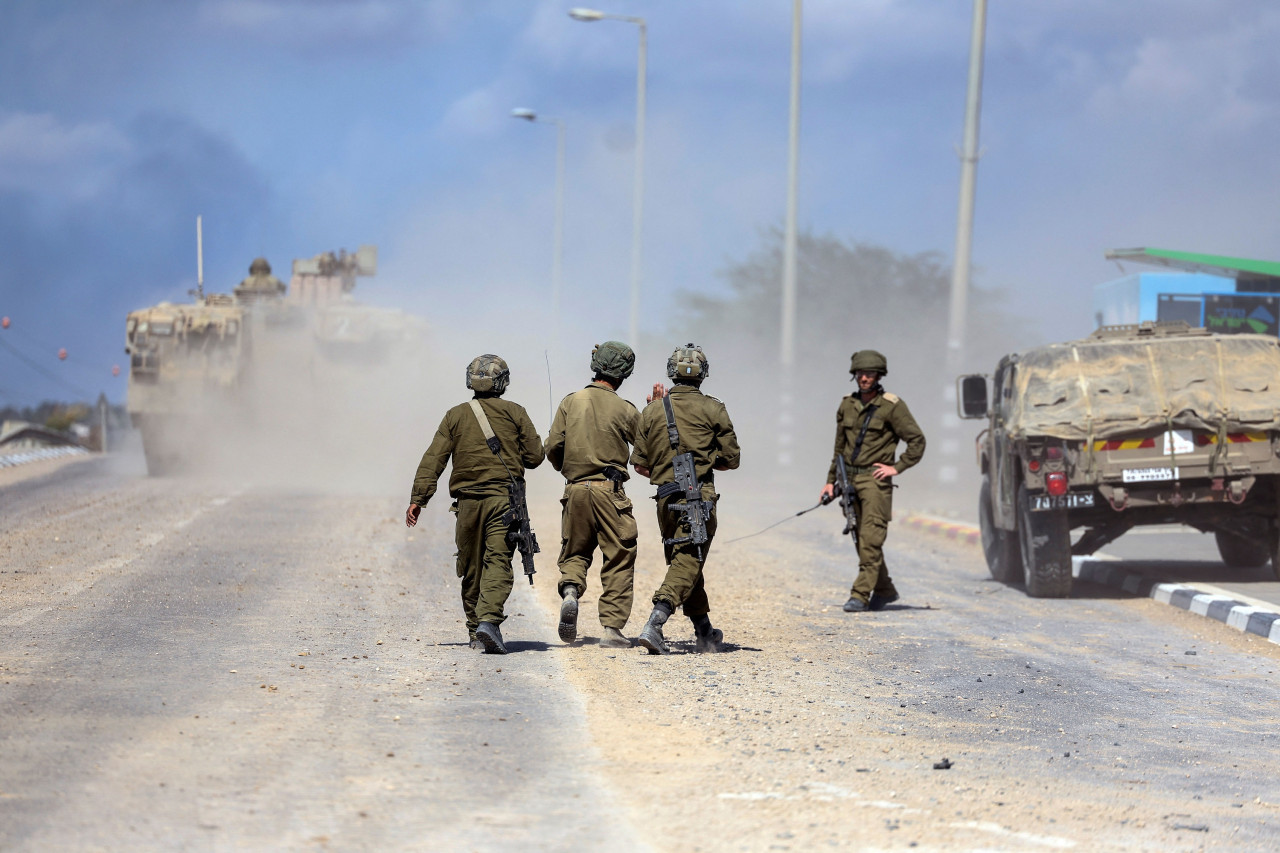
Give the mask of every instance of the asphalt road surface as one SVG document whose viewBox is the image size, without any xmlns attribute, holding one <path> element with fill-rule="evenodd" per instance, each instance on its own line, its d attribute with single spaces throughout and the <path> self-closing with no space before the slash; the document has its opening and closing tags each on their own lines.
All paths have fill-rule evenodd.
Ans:
<svg viewBox="0 0 1280 853">
<path fill-rule="evenodd" d="M 1280 649 L 1264 640 L 1142 598 L 1082 583 L 1070 600 L 1034 600 L 989 580 L 978 551 L 891 526 L 889 559 L 904 599 L 879 614 L 841 612 L 853 570 L 851 548 L 831 507 L 736 544 L 726 542 L 786 513 L 788 507 L 748 505 L 724 477 L 720 536 L 707 567 L 714 622 L 727 633 L 725 653 L 694 655 L 690 624 L 677 614 L 668 627 L 678 653 L 666 658 L 598 648 L 594 574 L 580 618 L 581 642 L 566 648 L 555 635 L 554 557 L 559 495 L 550 471 L 534 476 L 534 521 L 544 545 L 535 588 L 518 578 L 503 631 L 514 654 L 485 656 L 467 648 L 453 569 L 452 519 L 443 500 L 433 502 L 414 531 L 402 526 L 403 495 L 348 495 L 143 477 L 100 459 L 36 465 L 0 485 L 0 850 L 761 850 L 784 849 L 1063 850 L 1273 850 L 1280 846 L 1280 790 L 1275 770 Z M 662 569 L 647 491 L 638 494 L 642 550 L 629 637 L 641 626 Z"/>
</svg>

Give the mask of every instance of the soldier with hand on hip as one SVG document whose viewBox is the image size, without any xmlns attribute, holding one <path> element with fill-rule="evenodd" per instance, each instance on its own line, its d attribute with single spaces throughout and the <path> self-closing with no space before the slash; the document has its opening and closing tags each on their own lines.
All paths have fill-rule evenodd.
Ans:
<svg viewBox="0 0 1280 853">
<path fill-rule="evenodd" d="M 567 644 L 576 640 L 579 602 L 586 589 L 587 573 L 598 547 L 603 557 L 600 574 L 602 590 L 597 613 L 602 627 L 601 647 L 626 649 L 632 644 L 621 632 L 631 614 L 638 531 L 632 504 L 624 488 L 629 451 L 635 441 L 640 416 L 635 406 L 615 393 L 634 368 L 635 356 L 630 346 L 610 340 L 593 348 L 590 365 L 594 375 L 590 384 L 564 398 L 556 411 L 546 445 L 548 460 L 567 480 L 562 502 L 562 546 L 559 558 L 561 604 L 558 627 L 559 637 Z"/>
<path fill-rule="evenodd" d="M 925 448 L 925 437 L 903 400 L 881 388 L 880 379 L 887 375 L 886 357 L 875 350 L 861 350 L 852 355 L 850 371 L 858 386 L 857 391 L 843 399 L 838 409 L 834 454 L 827 481 L 820 495 L 824 503 L 834 498 L 839 457 L 843 459 L 854 501 L 857 518 L 855 537 L 858 548 L 859 570 L 843 609 L 847 612 L 877 611 L 900 598 L 884 561 L 883 549 L 892 512 L 892 479 L 921 461 Z M 897 445 L 906 442 L 906 451 L 895 460 Z"/>
<path fill-rule="evenodd" d="M 542 442 L 524 407 L 501 398 L 511 377 L 505 360 L 487 353 L 474 359 L 466 369 L 466 387 L 474 392 L 473 400 L 448 409 L 418 467 L 405 519 L 407 527 L 415 527 L 421 511 L 436 492 L 438 479 L 451 458 L 453 466 L 448 488 L 456 517 L 457 573 L 461 581 L 461 595 L 472 648 L 499 655 L 507 652 L 499 627 L 505 619 L 504 606 L 513 586 L 512 557 L 515 547 L 510 487 L 517 478 L 522 486 L 525 470 L 536 468 L 545 459 Z"/>
<path fill-rule="evenodd" d="M 630 460 L 636 471 L 658 487 L 657 511 L 667 565 L 665 579 L 652 598 L 653 610 L 637 641 L 652 654 L 670 654 L 662 628 L 678 606 L 693 623 L 696 649 L 700 652 L 719 651 L 723 633 L 711 625 L 703 568 L 717 526 L 714 472 L 739 468 L 741 451 L 725 405 L 717 398 L 701 393 L 700 386 L 709 375 L 709 363 L 702 349 L 691 343 L 675 350 L 667 362 L 667 374 L 673 385 L 669 391 L 655 384 L 649 404 L 641 415 L 640 431 Z"/>
</svg>

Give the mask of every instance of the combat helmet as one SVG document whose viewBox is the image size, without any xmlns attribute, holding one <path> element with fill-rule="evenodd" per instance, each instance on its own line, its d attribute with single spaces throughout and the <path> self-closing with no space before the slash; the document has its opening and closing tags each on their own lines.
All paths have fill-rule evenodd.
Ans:
<svg viewBox="0 0 1280 853">
<path fill-rule="evenodd" d="M 875 371 L 882 377 L 887 375 L 887 359 L 883 354 L 877 351 L 868 349 L 854 352 L 851 358 L 850 374 L 855 374 L 860 370 Z"/>
<path fill-rule="evenodd" d="M 617 384 L 621 382 L 631 375 L 634 369 L 635 357 L 634 351 L 627 344 L 617 341 L 607 341 L 595 346 L 592 351 L 590 366 L 593 372 Z"/>
<path fill-rule="evenodd" d="M 491 393 L 499 395 L 505 392 L 509 382 L 510 374 L 506 361 L 494 354 L 483 354 L 472 360 L 466 370 L 466 387 L 478 393 Z"/>
<path fill-rule="evenodd" d="M 709 376 L 709 361 L 706 357 L 701 347 L 689 342 L 684 346 L 676 349 L 669 358 L 667 364 L 667 376 L 671 380 L 697 385 Z"/>
<path fill-rule="evenodd" d="M 249 271 L 251 275 L 267 275 L 271 274 L 271 266 L 265 257 L 258 257 L 252 261 Z"/>
</svg>

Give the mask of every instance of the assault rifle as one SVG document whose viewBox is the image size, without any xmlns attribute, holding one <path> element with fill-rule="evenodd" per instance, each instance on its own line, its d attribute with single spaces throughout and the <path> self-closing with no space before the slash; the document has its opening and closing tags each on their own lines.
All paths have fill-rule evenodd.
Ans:
<svg viewBox="0 0 1280 853">
<path fill-rule="evenodd" d="M 502 519 L 508 526 L 507 541 L 516 545 L 521 555 L 524 571 L 531 586 L 533 583 L 533 576 L 536 572 L 533 555 L 541 551 L 531 526 L 526 497 L 526 485 L 523 480 L 512 477 L 508 484 L 509 498 L 509 509 Z"/>
<path fill-rule="evenodd" d="M 655 499 L 659 501 L 673 495 L 681 495 L 684 501 L 669 503 L 666 509 L 683 514 L 683 520 L 689 529 L 689 535 L 662 539 L 667 546 L 689 543 L 695 546 L 697 557 L 700 562 L 703 558 L 702 547 L 707 541 L 706 521 L 710 519 L 714 503 L 702 499 L 701 486 L 697 478 L 694 458 L 691 451 L 675 454 L 673 461 L 674 482 L 665 484 L 658 488 Z M 672 448 L 678 450 L 679 438 L 670 397 L 663 396 L 663 403 L 667 421 L 668 437 Z"/>
<path fill-rule="evenodd" d="M 690 535 L 663 539 L 664 545 L 676 545 L 688 543 L 695 546 L 698 559 L 702 560 L 702 547 L 707 541 L 706 521 L 710 519 L 713 503 L 702 499 L 700 485 L 697 479 L 694 460 L 691 451 L 674 456 L 673 463 L 675 481 L 658 487 L 656 497 L 659 501 L 671 495 L 680 495 L 684 500 L 668 504 L 667 509 L 682 514 Z"/>
<path fill-rule="evenodd" d="M 836 460 L 837 469 L 836 494 L 840 502 L 840 506 L 845 518 L 845 528 L 841 533 L 851 535 L 856 549 L 858 547 L 857 528 L 857 518 L 854 500 L 854 491 L 847 473 L 847 468 L 843 456 L 837 455 Z"/>
</svg>

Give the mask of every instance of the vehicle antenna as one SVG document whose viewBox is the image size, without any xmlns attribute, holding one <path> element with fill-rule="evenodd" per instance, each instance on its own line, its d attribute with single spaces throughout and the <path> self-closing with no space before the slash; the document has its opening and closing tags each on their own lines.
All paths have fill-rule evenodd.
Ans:
<svg viewBox="0 0 1280 853">
<path fill-rule="evenodd" d="M 197 300 L 201 301 L 204 299 L 203 286 L 203 259 L 202 236 L 202 216 L 198 215 L 196 224 L 197 240 L 197 259 L 198 273 L 196 295 Z"/>
<path fill-rule="evenodd" d="M 553 394 L 548 351 L 544 349 L 544 358 L 546 365 L 548 384 L 548 411 L 549 415 L 548 430 L 550 430 L 553 419 Z"/>
</svg>

